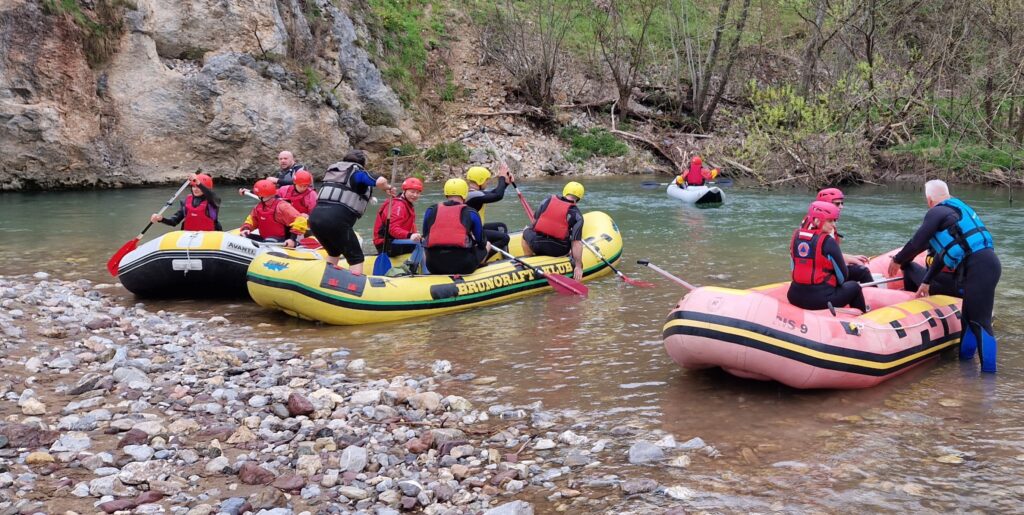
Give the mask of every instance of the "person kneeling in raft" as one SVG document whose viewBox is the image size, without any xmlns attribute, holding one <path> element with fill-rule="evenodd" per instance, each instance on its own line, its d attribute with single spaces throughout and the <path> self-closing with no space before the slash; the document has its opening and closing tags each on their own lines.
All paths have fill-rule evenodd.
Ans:
<svg viewBox="0 0 1024 515">
<path fill-rule="evenodd" d="M 255 183 L 252 191 L 261 199 L 247 217 L 240 231 L 240 235 L 257 241 L 274 242 L 284 242 L 286 247 L 292 248 L 296 247 L 296 240 L 304 235 L 308 229 L 307 217 L 303 216 L 290 204 L 277 196 L 277 186 L 272 182 L 263 178 Z M 255 229 L 259 230 L 259 236 L 250 233 Z"/>
<path fill-rule="evenodd" d="M 582 251 L 583 245 L 581 239 L 584 219 L 576 204 L 584 197 L 584 186 L 574 181 L 566 184 L 560 197 L 553 195 L 542 202 L 536 213 L 536 222 L 523 231 L 522 248 L 525 256 L 541 255 L 558 257 L 570 254 L 573 264 L 573 279 L 580 282 L 583 276 L 582 261 Z"/>
<path fill-rule="evenodd" d="M 152 214 L 150 220 L 154 223 L 162 223 L 173 227 L 182 222 L 181 230 L 188 231 L 221 231 L 222 227 L 218 219 L 220 199 L 213 191 L 213 181 L 211 176 L 202 174 L 192 174 L 189 179 L 192 193 L 182 201 L 180 209 L 174 214 L 168 217 L 164 217 L 159 214 Z"/>
<path fill-rule="evenodd" d="M 484 237 L 480 217 L 476 210 L 468 207 L 465 202 L 468 192 L 468 186 L 465 180 L 454 178 L 448 180 L 444 186 L 445 201 L 428 208 L 425 213 L 423 223 L 423 238 L 426 242 L 425 247 L 426 265 L 431 274 L 450 275 L 458 274 L 465 275 L 473 273 L 487 257 L 491 245 Z"/>
<path fill-rule="evenodd" d="M 795 306 L 805 309 L 814 310 L 827 309 L 830 303 L 833 307 L 850 306 L 865 312 L 869 311 L 859 282 L 847 280 L 848 270 L 839 245 L 831 235 L 839 215 L 838 207 L 829 202 L 814 201 L 810 205 L 801 227 L 795 231 L 791 241 L 792 279 L 787 295 L 789 302 Z"/>
</svg>

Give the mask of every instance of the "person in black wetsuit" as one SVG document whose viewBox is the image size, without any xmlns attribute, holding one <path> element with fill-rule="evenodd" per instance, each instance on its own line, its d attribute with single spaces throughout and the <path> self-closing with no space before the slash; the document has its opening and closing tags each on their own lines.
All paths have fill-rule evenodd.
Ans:
<svg viewBox="0 0 1024 515">
<path fill-rule="evenodd" d="M 976 350 L 980 358 L 982 372 L 995 372 L 997 343 L 992 325 L 995 289 L 1001 276 L 1001 264 L 994 250 L 993 238 L 976 212 L 961 200 L 951 197 L 946 183 L 940 180 L 931 180 L 925 184 L 925 196 L 929 208 L 922 223 L 910 240 L 893 258 L 888 271 L 891 277 L 901 268 L 906 277 L 915 271 L 911 261 L 922 251 L 931 250 L 932 264 L 918 281 L 917 295 L 922 296 L 939 293 L 932 287 L 944 268 L 953 279 L 953 290 L 962 290 L 962 332 L 960 351 L 960 359 L 973 359 Z M 950 289 L 946 283 L 941 289 Z"/>
<path fill-rule="evenodd" d="M 839 245 L 831 235 L 834 230 L 834 224 L 839 215 L 839 208 L 828 202 L 815 201 L 809 206 L 808 213 L 801 227 L 795 231 L 791 241 L 791 256 L 793 264 L 792 281 L 787 293 L 787 298 L 792 305 L 805 309 L 817 310 L 832 307 L 850 306 L 863 311 L 868 311 L 860 283 L 847 279 L 848 270 Z"/>
<path fill-rule="evenodd" d="M 485 205 L 503 200 L 507 185 L 512 181 L 507 165 L 501 163 L 497 171 L 497 186 L 488 190 L 483 189 L 491 177 L 490 171 L 486 167 L 475 166 L 467 170 L 466 179 L 469 189 L 465 204 L 476 210 L 483 224 L 483 231 L 485 239 L 493 245 L 507 251 L 510 238 L 506 224 L 500 222 L 486 223 Z"/>
<path fill-rule="evenodd" d="M 213 182 L 212 177 L 204 173 L 190 175 L 191 193 L 181 203 L 180 209 L 171 216 L 164 217 L 159 214 L 151 214 L 151 223 L 162 223 L 173 227 L 181 223 L 183 231 L 221 231 L 222 227 L 218 219 L 220 199 L 213 191 Z"/>
</svg>

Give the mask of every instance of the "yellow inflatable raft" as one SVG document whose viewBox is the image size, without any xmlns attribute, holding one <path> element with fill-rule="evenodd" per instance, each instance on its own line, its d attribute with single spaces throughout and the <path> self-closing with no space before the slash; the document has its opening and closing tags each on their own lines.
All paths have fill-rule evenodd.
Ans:
<svg viewBox="0 0 1024 515">
<path fill-rule="evenodd" d="M 249 294 L 260 306 L 280 310 L 297 317 L 339 325 L 350 325 L 394 321 L 413 317 L 442 314 L 504 302 L 528 295 L 551 290 L 546 280 L 537 276 L 529 269 L 508 260 L 493 261 L 467 276 L 419 275 L 396 277 L 354 275 L 345 270 L 329 266 L 322 260 L 270 251 L 256 257 L 248 268 L 247 277 Z M 622 238 L 617 226 L 607 214 L 600 212 L 585 213 L 583 237 L 601 252 L 604 257 L 614 264 L 622 255 Z M 532 265 L 540 267 L 544 272 L 571 276 L 572 266 L 567 257 L 534 256 L 523 260 Z M 611 270 L 590 251 L 583 249 L 584 281 L 607 274 Z M 521 233 L 511 234 L 510 251 L 521 256 Z M 366 258 L 367 267 L 373 262 L 373 255 Z M 400 258 L 392 261 L 401 265 Z"/>
</svg>

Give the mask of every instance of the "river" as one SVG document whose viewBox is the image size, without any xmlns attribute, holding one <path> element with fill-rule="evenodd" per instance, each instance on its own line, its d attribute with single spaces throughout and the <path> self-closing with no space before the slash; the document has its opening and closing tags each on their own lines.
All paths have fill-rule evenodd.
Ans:
<svg viewBox="0 0 1024 515">
<path fill-rule="evenodd" d="M 694 284 L 750 287 L 788 278 L 787 241 L 812 195 L 804 190 L 762 191 L 739 186 L 728 188 L 724 207 L 698 210 L 667 197 L 662 188 L 646 189 L 639 185 L 646 177 L 586 178 L 587 193 L 581 208 L 609 212 L 622 230 L 626 249 L 620 267 L 627 275 L 658 283 L 655 289 L 633 288 L 610 276 L 590 283 L 589 300 L 546 295 L 443 317 L 358 327 L 330 327 L 304 322 L 244 302 L 144 301 L 152 307 L 206 316 L 219 314 L 307 348 L 344 347 L 386 373 L 428 367 L 437 359 L 451 360 L 455 371 L 498 377 L 494 402 L 525 404 L 539 400 L 549 409 L 580 410 L 584 426 L 610 435 L 612 428 L 632 425 L 634 433 L 672 434 L 679 442 L 698 436 L 719 450 L 721 457 L 697 455 L 686 470 L 607 463 L 609 471 L 624 477 L 652 477 L 667 486 L 681 485 L 691 490 L 686 501 L 613 501 L 616 511 L 657 511 L 670 506 L 723 511 L 848 511 L 854 505 L 870 511 L 1021 511 L 1024 487 L 1024 280 L 1016 274 L 1024 258 L 1024 243 L 1018 237 L 1024 214 L 1005 189 L 954 187 L 954 193 L 977 209 L 994 235 L 1004 272 L 997 293 L 995 326 L 1000 343 L 999 374 L 981 378 L 976 362 L 960 364 L 951 354 L 873 389 L 859 391 L 798 391 L 773 383 L 740 380 L 719 371 L 687 372 L 677 367 L 663 351 L 660 334 L 664 317 L 684 292 L 634 263 L 644 257 Z M 0 275 L 45 271 L 62 278 L 110 282 L 104 266 L 111 253 L 140 230 L 174 187 L 129 190 L 0 194 Z M 927 209 L 919 186 L 851 187 L 840 224 L 847 253 L 878 254 L 904 244 Z M 510 189 L 504 202 L 488 207 L 488 219 L 521 228 L 526 219 Z M 219 188 L 226 201 L 220 218 L 227 228 L 241 221 L 252 202 Z M 560 188 L 560 181 L 536 180 L 520 184 L 534 204 Z M 439 199 L 439 184 L 430 184 L 418 211 Z M 368 213 L 356 228 L 367 239 L 372 218 Z M 159 224 L 146 237 L 171 230 Z M 125 303 L 137 301 L 121 289 Z"/>
</svg>

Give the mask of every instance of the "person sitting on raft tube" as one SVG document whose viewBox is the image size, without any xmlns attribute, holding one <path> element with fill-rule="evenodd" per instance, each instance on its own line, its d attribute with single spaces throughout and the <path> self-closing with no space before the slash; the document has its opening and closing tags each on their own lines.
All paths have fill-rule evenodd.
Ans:
<svg viewBox="0 0 1024 515">
<path fill-rule="evenodd" d="M 903 269 L 905 279 L 912 273 L 911 261 L 928 247 L 933 255 L 932 265 L 919 281 L 918 296 L 937 294 L 932 284 L 943 268 L 950 270 L 957 286 L 962 287 L 963 295 L 962 311 L 963 315 L 960 348 L 960 358 L 964 360 L 973 359 L 976 350 L 979 355 L 982 372 L 992 373 L 996 371 L 997 344 L 992 325 L 995 289 L 1001 275 L 1001 263 L 994 251 L 994 242 L 992 236 L 974 209 L 959 199 L 950 196 L 947 184 L 940 180 L 931 180 L 925 184 L 925 195 L 928 208 L 922 223 L 910 240 L 893 258 L 888 271 L 890 276 L 895 275 L 898 269 Z"/>
<path fill-rule="evenodd" d="M 388 254 L 393 255 L 399 255 L 413 252 L 417 248 L 415 244 L 398 245 L 391 242 L 396 239 L 407 239 L 417 242 L 421 240 L 421 236 L 417 231 L 415 224 L 416 214 L 414 204 L 420 197 L 423 190 L 423 182 L 415 177 L 408 177 L 402 184 L 402 194 L 388 199 L 380 207 L 375 218 L 373 232 L 373 244 L 379 253 L 384 251 L 386 240 L 388 244 Z"/>
<path fill-rule="evenodd" d="M 576 204 L 584 197 L 584 186 L 574 181 L 566 184 L 560 197 L 553 195 L 542 202 L 536 213 L 536 222 L 523 231 L 522 248 L 525 256 L 541 255 L 558 257 L 569 254 L 574 265 L 573 272 L 573 279 L 580 282 L 583 276 L 582 259 L 582 245 L 581 236 L 585 219 Z"/>
<path fill-rule="evenodd" d="M 374 177 L 364 168 L 366 161 L 366 154 L 360 150 L 354 150 L 347 153 L 340 162 L 331 165 L 326 172 L 318 197 L 316 206 L 310 215 L 309 223 L 314 235 L 328 253 L 327 262 L 332 265 L 337 266 L 340 256 L 344 255 L 348 263 L 350 272 L 357 275 L 362 275 L 365 258 L 359 241 L 353 229 L 354 224 L 364 213 L 370 201 L 374 187 L 388 191 L 392 188 L 384 176 Z"/>
<path fill-rule="evenodd" d="M 862 283 L 872 282 L 874 280 L 871 272 L 867 266 L 869 260 L 867 256 L 863 255 L 851 255 L 843 254 L 844 261 L 847 265 L 848 271 L 847 279 Z M 844 207 L 845 197 L 842 191 L 837 188 L 825 188 L 818 192 L 816 200 L 831 203 L 837 207 L 841 216 Z M 841 244 L 844 237 L 834 226 L 831 235 L 837 243 Z"/>
<path fill-rule="evenodd" d="M 293 249 L 296 245 L 296 240 L 304 235 L 308 228 L 307 217 L 301 214 L 290 204 L 277 195 L 277 186 L 265 178 L 254 183 L 253 192 L 261 199 L 247 217 L 240 231 L 240 235 L 257 241 L 274 242 L 284 242 L 286 247 Z M 255 229 L 259 230 L 259 236 L 250 233 Z"/>
<path fill-rule="evenodd" d="M 714 180 L 718 175 L 719 171 L 717 168 L 713 169 L 708 169 L 703 167 L 703 162 L 701 156 L 694 156 L 691 160 L 688 172 L 681 171 L 680 175 L 675 180 L 676 187 L 683 188 L 687 186 L 700 186 L 705 184 L 705 181 Z"/>
<path fill-rule="evenodd" d="M 860 284 L 855 281 L 847 280 L 848 270 L 839 245 L 831 235 L 839 215 L 838 207 L 829 202 L 814 201 L 810 205 L 802 226 L 795 231 L 791 241 L 792 279 L 787 295 L 789 302 L 795 306 L 805 309 L 814 310 L 827 309 L 830 303 L 833 307 L 851 306 L 864 312 L 868 311 Z"/>
<path fill-rule="evenodd" d="M 150 220 L 154 223 L 163 223 L 172 227 L 182 222 L 182 230 L 189 231 L 221 231 L 222 227 L 218 219 L 220 199 L 212 190 L 213 186 L 212 176 L 200 173 L 191 175 L 189 179 L 191 183 L 191 193 L 181 203 L 180 209 L 174 214 L 168 217 L 164 217 L 159 214 L 152 214 Z"/>
<path fill-rule="evenodd" d="M 299 213 L 307 215 L 311 213 L 317 202 L 317 193 L 312 187 L 313 179 L 312 175 L 308 170 L 300 169 L 294 175 L 294 183 L 279 188 L 278 195 L 293 206 Z"/>
<path fill-rule="evenodd" d="M 477 211 L 468 207 L 465 203 L 468 192 L 468 186 L 465 180 L 454 178 L 448 180 L 444 186 L 445 201 L 428 208 L 425 213 L 423 223 L 423 235 L 427 269 L 433 274 L 451 275 L 460 274 L 464 275 L 473 273 L 487 257 L 490 245 L 484 237 L 480 217 Z"/>
<path fill-rule="evenodd" d="M 500 222 L 486 223 L 485 206 L 502 200 L 508 184 L 513 180 L 506 163 L 500 163 L 497 173 L 497 184 L 494 188 L 487 190 L 483 189 L 491 177 L 491 173 L 487 168 L 479 166 L 472 167 L 467 170 L 466 179 L 469 189 L 466 204 L 478 212 L 482 223 L 484 236 L 488 242 L 495 246 L 507 251 L 510 238 L 506 224 Z"/>
</svg>

